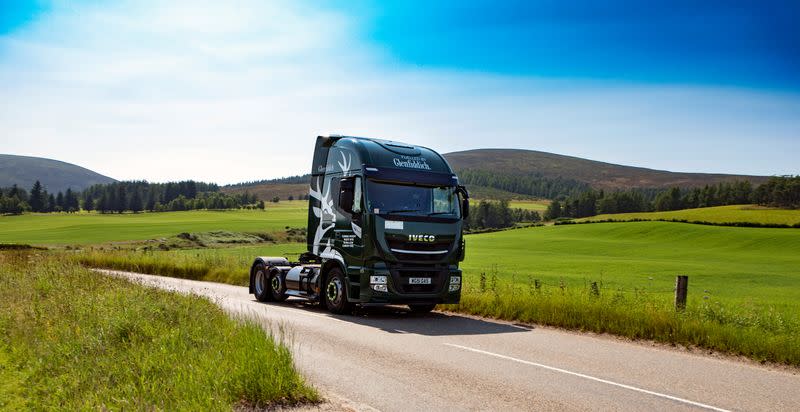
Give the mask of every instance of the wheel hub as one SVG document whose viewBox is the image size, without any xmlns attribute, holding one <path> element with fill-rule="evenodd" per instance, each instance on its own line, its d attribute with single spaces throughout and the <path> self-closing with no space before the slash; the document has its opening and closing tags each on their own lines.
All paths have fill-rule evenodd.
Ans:
<svg viewBox="0 0 800 412">
<path fill-rule="evenodd" d="M 341 300 L 341 281 L 337 278 L 333 278 L 328 284 L 326 290 L 326 294 L 328 301 L 337 306 Z"/>
<path fill-rule="evenodd" d="M 257 294 L 259 295 L 263 294 L 264 290 L 264 274 L 263 270 L 260 270 L 256 272 L 255 279 L 255 289 Z"/>
</svg>

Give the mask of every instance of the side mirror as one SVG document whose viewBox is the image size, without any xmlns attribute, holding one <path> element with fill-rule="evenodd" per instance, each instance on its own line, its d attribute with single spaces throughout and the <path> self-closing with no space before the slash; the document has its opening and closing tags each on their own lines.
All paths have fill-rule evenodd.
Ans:
<svg viewBox="0 0 800 412">
<path fill-rule="evenodd" d="M 340 180 L 340 188 L 339 192 L 338 203 L 341 209 L 348 213 L 353 214 L 354 190 L 355 186 L 353 178 L 344 178 Z"/>
<path fill-rule="evenodd" d="M 469 216 L 469 195 L 467 190 L 465 186 L 459 185 L 457 188 L 457 192 L 461 194 L 462 202 L 461 200 L 461 205 L 462 219 L 467 219 Z"/>
</svg>

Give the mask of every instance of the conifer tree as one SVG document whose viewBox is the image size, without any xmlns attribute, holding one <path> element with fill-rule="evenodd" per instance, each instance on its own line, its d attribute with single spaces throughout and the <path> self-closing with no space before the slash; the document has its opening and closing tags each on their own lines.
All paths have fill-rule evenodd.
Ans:
<svg viewBox="0 0 800 412">
<path fill-rule="evenodd" d="M 118 213 L 122 213 L 127 209 L 128 205 L 127 193 L 124 185 L 118 184 L 116 192 L 116 201 L 114 206 L 114 210 Z"/>
<path fill-rule="evenodd" d="M 29 198 L 29 204 L 32 212 L 43 212 L 45 208 L 46 196 L 44 192 L 41 184 L 38 179 L 34 184 L 31 190 Z"/>
<path fill-rule="evenodd" d="M 90 193 L 86 192 L 84 195 L 83 204 L 83 209 L 87 211 L 93 211 L 95 207 L 94 203 L 94 199 Z"/>
<path fill-rule="evenodd" d="M 64 197 L 63 193 L 59 191 L 56 197 L 55 207 L 54 210 L 59 212 L 65 210 L 64 205 Z"/>
<path fill-rule="evenodd" d="M 53 194 L 51 193 L 50 195 L 49 193 L 47 205 L 45 211 L 48 212 L 54 212 L 56 209 L 57 203 L 55 198 Z"/>
<path fill-rule="evenodd" d="M 134 189 L 130 197 L 128 209 L 136 213 L 140 212 L 143 209 L 141 196 L 140 195 L 140 190 Z"/>
</svg>

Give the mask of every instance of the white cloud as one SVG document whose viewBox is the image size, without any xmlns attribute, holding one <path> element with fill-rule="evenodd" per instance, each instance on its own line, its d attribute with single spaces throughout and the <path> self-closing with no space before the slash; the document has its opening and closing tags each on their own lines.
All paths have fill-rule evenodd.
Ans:
<svg viewBox="0 0 800 412">
<path fill-rule="evenodd" d="M 497 76 L 400 66 L 385 57 L 381 49 L 359 37 L 359 23 L 344 15 L 291 2 L 138 2 L 75 6 L 72 2 L 55 4 L 53 10 L 20 31 L 0 39 L 0 100 L 0 152 L 43 156 L 73 162 L 120 179 L 146 178 L 155 181 L 192 178 L 224 183 L 306 173 L 315 134 L 331 132 L 391 138 L 421 143 L 444 151 L 483 147 L 522 147 L 658 168 L 759 173 L 800 173 L 790 155 L 797 152 L 800 135 L 800 99 L 797 95 L 683 86 L 650 86 Z"/>
</svg>

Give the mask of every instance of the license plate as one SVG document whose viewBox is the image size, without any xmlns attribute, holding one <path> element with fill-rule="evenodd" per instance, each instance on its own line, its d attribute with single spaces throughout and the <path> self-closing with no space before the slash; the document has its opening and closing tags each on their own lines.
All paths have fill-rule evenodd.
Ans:
<svg viewBox="0 0 800 412">
<path fill-rule="evenodd" d="M 431 278 L 427 277 L 412 277 L 414 278 L 409 278 L 409 284 L 416 285 L 426 285 L 431 284 Z"/>
</svg>

